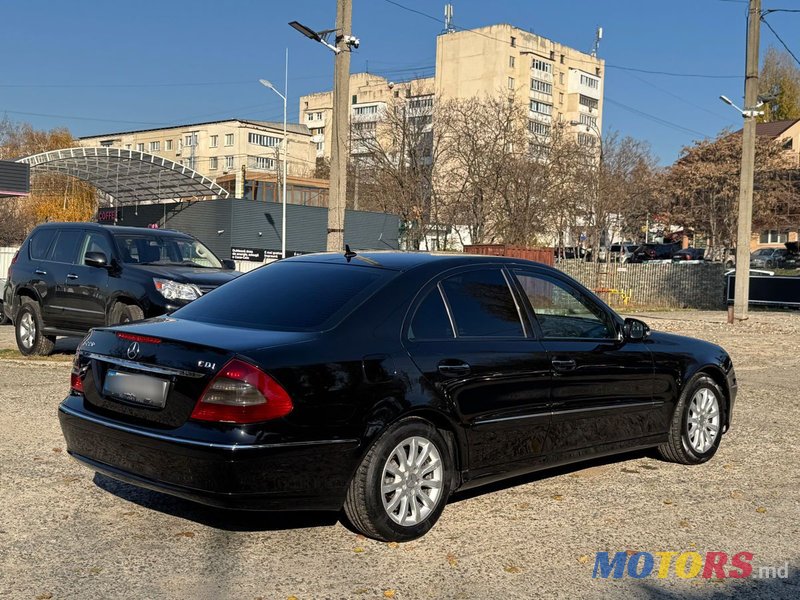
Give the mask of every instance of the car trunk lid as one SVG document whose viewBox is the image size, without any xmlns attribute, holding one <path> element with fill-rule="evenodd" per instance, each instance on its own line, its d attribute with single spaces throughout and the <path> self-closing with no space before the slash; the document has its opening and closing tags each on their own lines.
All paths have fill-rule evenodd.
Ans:
<svg viewBox="0 0 800 600">
<path fill-rule="evenodd" d="M 94 330 L 79 348 L 80 362 L 86 372 L 83 382 L 83 391 L 87 407 L 119 420 L 159 427 L 174 428 L 184 424 L 214 376 L 235 356 L 246 359 L 249 351 L 261 348 L 302 342 L 311 336 L 307 333 L 249 330 L 166 318 L 106 329 Z"/>
</svg>

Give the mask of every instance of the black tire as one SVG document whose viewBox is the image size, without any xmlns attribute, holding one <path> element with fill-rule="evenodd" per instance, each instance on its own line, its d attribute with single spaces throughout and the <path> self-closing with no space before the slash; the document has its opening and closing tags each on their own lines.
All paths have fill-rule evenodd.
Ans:
<svg viewBox="0 0 800 600">
<path fill-rule="evenodd" d="M 688 465 L 701 464 L 711 459 L 717 451 L 722 438 L 722 432 L 726 417 L 727 405 L 725 395 L 719 385 L 709 377 L 701 374 L 694 377 L 685 388 L 675 409 L 670 427 L 668 441 L 658 447 L 660 455 L 667 461 Z M 715 438 L 709 448 L 702 452 L 697 451 L 690 442 L 689 433 L 689 413 L 692 400 L 702 389 L 709 390 L 716 398 L 719 415 L 717 424 L 718 430 Z"/>
<path fill-rule="evenodd" d="M 127 323 L 144 319 L 144 314 L 142 310 L 139 306 L 132 304 L 126 304 L 119 302 L 114 304 L 111 313 L 110 324 L 114 325 Z"/>
<path fill-rule="evenodd" d="M 53 352 L 56 337 L 43 335 L 43 324 L 39 304 L 32 299 L 23 297 L 21 301 L 21 306 L 17 312 L 14 322 L 15 336 L 18 348 L 23 355 L 30 356 L 34 355 L 47 356 Z"/>
<path fill-rule="evenodd" d="M 345 515 L 353 527 L 365 536 L 382 541 L 410 541 L 421 537 L 431 529 L 440 516 L 447 502 L 452 484 L 454 469 L 450 448 L 440 431 L 429 422 L 419 418 L 409 418 L 394 424 L 375 442 L 367 453 L 351 481 L 344 506 Z M 440 458 L 442 468 L 440 492 L 428 514 L 417 523 L 409 526 L 400 524 L 391 518 L 384 504 L 381 489 L 385 468 L 390 457 L 402 442 L 413 437 L 424 438 L 433 445 Z M 412 499 L 418 511 L 423 510 L 422 504 Z M 399 495 L 403 493 L 399 488 L 395 493 Z"/>
</svg>

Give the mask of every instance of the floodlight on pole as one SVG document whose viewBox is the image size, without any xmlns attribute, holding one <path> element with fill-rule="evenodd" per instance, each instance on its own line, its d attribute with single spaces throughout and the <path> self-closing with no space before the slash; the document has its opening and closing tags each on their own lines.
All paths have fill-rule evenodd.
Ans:
<svg viewBox="0 0 800 600">
<path fill-rule="evenodd" d="M 318 32 L 296 21 L 291 21 L 289 25 L 306 37 L 314 41 L 321 43 L 336 54 L 340 53 L 341 49 L 327 41 L 326 37 L 331 34 L 335 30 L 326 30 Z"/>
<path fill-rule="evenodd" d="M 281 231 L 281 258 L 286 258 L 286 218 L 287 196 L 287 180 L 288 172 L 287 168 L 288 148 L 287 125 L 287 107 L 288 85 L 288 47 L 285 56 L 285 82 L 284 93 L 281 93 L 269 80 L 263 79 L 259 80 L 260 84 L 276 93 L 283 101 L 283 166 L 282 189 L 282 208 Z"/>
</svg>

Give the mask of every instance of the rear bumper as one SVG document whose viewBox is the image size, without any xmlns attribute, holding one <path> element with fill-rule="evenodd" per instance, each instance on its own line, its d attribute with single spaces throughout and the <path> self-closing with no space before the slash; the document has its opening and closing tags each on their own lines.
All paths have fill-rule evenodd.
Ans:
<svg viewBox="0 0 800 600">
<path fill-rule="evenodd" d="M 110 419 L 84 410 L 82 397 L 70 396 L 59 407 L 59 419 L 69 454 L 90 468 L 127 483 L 222 508 L 261 510 L 337 510 L 341 508 L 358 456 L 359 441 L 348 439 L 296 441 L 273 441 L 256 444 L 236 444 L 234 439 L 220 440 L 218 425 L 209 425 L 216 433 L 216 441 L 193 439 L 179 435 L 178 430 L 162 431 L 141 428 Z"/>
</svg>

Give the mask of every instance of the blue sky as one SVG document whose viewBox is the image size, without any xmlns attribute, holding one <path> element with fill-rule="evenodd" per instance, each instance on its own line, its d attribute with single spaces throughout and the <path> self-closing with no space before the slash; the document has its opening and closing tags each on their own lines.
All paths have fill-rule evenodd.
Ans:
<svg viewBox="0 0 800 600">
<path fill-rule="evenodd" d="M 0 63 L 0 114 L 42 128 L 66 126 L 77 136 L 233 117 L 281 120 L 283 107 L 278 97 L 257 83 L 259 78 L 273 79 L 282 88 L 284 49 L 290 50 L 290 120 L 297 121 L 298 95 L 331 88 L 333 56 L 325 48 L 302 37 L 286 24 L 294 19 L 319 29 L 334 27 L 335 0 L 296 0 L 288 3 L 271 0 L 137 0 L 133 2 L 106 2 L 85 0 L 24 2 L 0 0 L 5 56 Z M 742 97 L 746 3 L 740 0 L 524 0 L 455 0 L 455 25 L 464 28 L 507 22 L 588 52 L 597 24 L 605 29 L 599 55 L 607 61 L 605 127 L 648 141 L 663 164 L 673 162 L 683 145 L 724 128 L 742 125 L 737 113 L 717 100 L 722 93 L 737 101 Z M 436 37 L 442 24 L 382 0 L 354 0 L 354 32 L 362 41 L 352 60 L 352 72 L 368 69 L 396 80 L 433 73 Z M 800 14 L 771 14 L 770 23 L 795 51 L 800 51 Z M 443 0 L 396 0 L 399 4 L 438 17 L 443 13 Z M 764 8 L 800 8 L 800 0 L 764 0 Z M 638 72 L 629 69 L 716 76 L 712 77 L 678 77 Z M 762 49 L 777 42 L 768 30 L 762 27 Z"/>
</svg>

